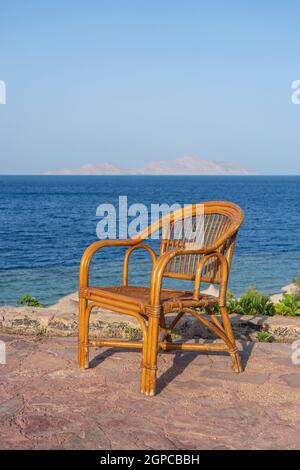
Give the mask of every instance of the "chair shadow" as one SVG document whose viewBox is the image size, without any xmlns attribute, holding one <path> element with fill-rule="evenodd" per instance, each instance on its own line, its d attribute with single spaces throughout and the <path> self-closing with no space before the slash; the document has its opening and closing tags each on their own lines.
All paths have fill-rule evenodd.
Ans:
<svg viewBox="0 0 300 470">
<path fill-rule="evenodd" d="M 173 363 L 171 367 L 162 374 L 157 380 L 157 394 L 161 393 L 165 387 L 167 387 L 175 378 L 183 373 L 183 372 L 201 352 L 189 351 L 171 351 L 166 353 L 174 355 Z"/>
<path fill-rule="evenodd" d="M 200 355 L 219 356 L 227 357 L 230 364 L 230 358 L 228 353 L 222 352 L 192 351 L 185 350 L 183 351 L 161 352 L 161 354 L 170 354 L 174 355 L 173 363 L 171 367 L 160 376 L 157 380 L 157 394 L 161 393 L 162 390 L 178 376 L 182 374 L 185 369 Z M 89 366 L 90 368 L 94 368 L 98 366 L 108 358 L 116 353 L 120 353 L 133 352 L 141 354 L 140 350 L 130 348 L 126 349 L 114 347 L 106 350 L 97 355 L 90 361 Z M 239 349 L 243 370 L 245 370 L 253 349 L 254 343 L 250 341 L 247 341 L 239 344 L 243 347 Z M 211 341 L 205 341 L 208 343 Z"/>
<path fill-rule="evenodd" d="M 239 349 L 242 365 L 244 370 L 245 370 L 252 352 L 255 343 L 252 341 L 244 341 L 243 343 L 239 343 L 241 346 L 242 344 L 242 349 Z"/>
<path fill-rule="evenodd" d="M 198 355 L 221 356 L 228 357 L 230 363 L 230 358 L 227 352 L 190 351 L 185 350 L 185 351 L 177 351 L 171 352 L 174 354 L 174 358 L 172 366 L 158 378 L 157 383 L 157 393 L 159 393 L 170 383 L 185 370 L 192 361 L 195 360 Z M 253 342 L 248 341 L 244 343 L 241 343 L 242 349 L 239 348 L 243 370 L 245 370 L 250 357 L 254 346 Z"/>
<path fill-rule="evenodd" d="M 126 349 L 115 347 L 111 347 L 105 351 L 101 352 L 92 359 L 89 363 L 89 368 L 94 368 L 101 364 L 103 362 L 109 357 L 112 356 L 117 353 L 125 353 L 130 352 L 141 353 L 141 350 L 136 349 L 132 348 L 126 348 Z"/>
</svg>

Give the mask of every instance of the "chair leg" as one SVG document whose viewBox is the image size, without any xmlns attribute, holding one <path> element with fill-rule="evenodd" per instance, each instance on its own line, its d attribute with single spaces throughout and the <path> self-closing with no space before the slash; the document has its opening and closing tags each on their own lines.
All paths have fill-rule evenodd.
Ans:
<svg viewBox="0 0 300 470">
<path fill-rule="evenodd" d="M 140 389 L 140 391 L 142 394 L 146 394 L 146 389 L 147 369 L 147 353 L 148 355 L 147 346 L 147 337 L 144 337 L 143 340 L 142 356 L 141 367 Z"/>
<path fill-rule="evenodd" d="M 230 321 L 228 313 L 227 307 L 223 306 L 224 307 L 220 307 L 220 310 L 223 323 L 226 334 L 232 345 L 232 349 L 229 352 L 230 355 L 232 360 L 233 366 L 233 370 L 238 373 L 242 372 L 243 370 L 240 358 L 239 352 L 237 348 Z"/>
<path fill-rule="evenodd" d="M 89 312 L 87 306 L 87 299 L 79 299 L 79 307 L 78 330 L 78 367 L 81 369 L 87 369 L 89 366 L 89 353 L 88 338 L 88 334 Z"/>
<path fill-rule="evenodd" d="M 158 348 L 159 324 L 159 317 L 150 317 L 148 324 L 148 331 L 146 345 L 145 358 L 144 356 L 145 361 L 143 364 L 142 379 L 141 388 L 141 392 L 147 396 L 151 396 L 155 395 L 156 391 L 157 362 Z"/>
</svg>

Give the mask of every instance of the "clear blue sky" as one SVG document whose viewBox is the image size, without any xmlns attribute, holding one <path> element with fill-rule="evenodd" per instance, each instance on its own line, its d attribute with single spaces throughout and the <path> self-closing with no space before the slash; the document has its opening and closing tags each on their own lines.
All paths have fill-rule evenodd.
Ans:
<svg viewBox="0 0 300 470">
<path fill-rule="evenodd" d="M 180 1 L 104 0 L 66 1 L 0 0 L 0 80 L 5 80 L 7 88 L 7 105 L 0 105 L 0 173 L 35 173 L 60 168 L 75 168 L 87 163 L 109 162 L 125 166 L 140 165 L 149 161 L 193 155 L 216 161 L 236 161 L 262 173 L 300 174 L 300 107 L 291 103 L 291 82 L 300 78 L 300 1 L 295 1 Z"/>
</svg>

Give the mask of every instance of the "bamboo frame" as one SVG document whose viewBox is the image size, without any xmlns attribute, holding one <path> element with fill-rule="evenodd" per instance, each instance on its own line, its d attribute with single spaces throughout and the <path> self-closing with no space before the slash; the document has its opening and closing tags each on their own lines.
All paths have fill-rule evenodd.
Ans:
<svg viewBox="0 0 300 470">
<path fill-rule="evenodd" d="M 237 205 L 227 202 L 205 202 L 204 209 L 203 227 L 196 226 L 195 217 L 197 205 L 192 205 L 187 208 L 176 211 L 158 220 L 135 238 L 128 240 L 108 240 L 95 242 L 87 248 L 82 257 L 79 278 L 78 360 L 78 366 L 82 369 L 89 368 L 89 347 L 119 347 L 142 349 L 141 382 L 141 393 L 152 397 L 156 391 L 157 357 L 159 350 L 223 351 L 228 353 L 232 359 L 233 369 L 237 372 L 241 372 L 242 368 L 226 306 L 226 296 L 228 279 L 237 233 L 243 221 L 243 212 Z M 136 318 L 139 323 L 142 333 L 142 341 L 125 341 L 113 339 L 89 340 L 89 316 L 94 307 L 100 307 Z M 103 287 L 89 287 L 89 267 L 94 253 L 106 247 L 128 247 L 124 257 L 123 274 L 123 286 Z M 212 331 L 223 343 L 194 344 L 172 342 L 171 332 L 184 314 L 192 315 Z M 150 254 L 153 267 L 149 289 L 141 287 L 129 287 L 128 282 L 128 268 L 130 255 L 137 249 L 144 249 Z M 189 231 L 204 229 L 204 246 L 199 249 L 186 249 L 186 235 L 181 240 L 177 238 L 176 222 L 181 221 L 184 217 L 190 218 Z M 162 239 L 158 258 L 154 250 L 143 242 L 156 231 L 161 230 L 166 220 L 171 221 L 170 239 Z M 163 277 L 194 280 L 194 292 L 162 289 Z M 219 284 L 219 298 L 204 295 L 201 291 L 201 282 L 211 282 Z M 213 304 L 219 306 L 220 320 L 210 308 Z M 175 318 L 167 325 L 168 313 L 177 312 Z M 162 333 L 163 339 L 159 339 Z"/>
</svg>

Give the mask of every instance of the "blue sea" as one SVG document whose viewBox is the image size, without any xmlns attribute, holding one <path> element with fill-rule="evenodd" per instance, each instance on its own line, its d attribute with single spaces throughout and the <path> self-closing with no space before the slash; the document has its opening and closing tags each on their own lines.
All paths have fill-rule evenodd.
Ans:
<svg viewBox="0 0 300 470">
<path fill-rule="evenodd" d="M 57 302 L 59 298 L 77 289 L 78 271 L 81 255 L 85 248 L 97 239 L 96 228 L 99 218 L 95 216 L 98 204 L 109 203 L 117 206 L 119 195 L 128 195 L 128 204 L 143 203 L 150 209 L 150 203 L 184 204 L 213 200 L 228 200 L 239 204 L 245 212 L 245 220 L 239 235 L 231 272 L 230 287 L 236 296 L 254 284 L 263 292 L 274 293 L 300 273 L 300 177 L 255 177 L 144 176 L 0 176 L 0 304 L 15 304 L 24 292 L 35 296 L 46 305 Z M 104 285 L 121 282 L 122 252 L 106 249 L 96 257 L 92 265 L 91 282 Z M 132 259 L 130 269 L 130 284 L 149 284 L 150 269 L 147 254 L 140 251 Z M 182 287 L 190 287 L 183 280 Z"/>
</svg>

